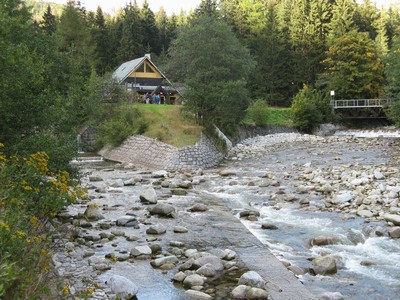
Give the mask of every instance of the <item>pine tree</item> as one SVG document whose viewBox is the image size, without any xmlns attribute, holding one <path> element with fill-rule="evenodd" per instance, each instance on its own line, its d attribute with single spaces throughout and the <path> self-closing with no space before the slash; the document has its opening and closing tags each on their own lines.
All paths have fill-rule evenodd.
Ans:
<svg viewBox="0 0 400 300">
<path fill-rule="evenodd" d="M 47 34 L 51 35 L 55 33 L 56 29 L 56 19 L 52 12 L 50 5 L 49 6 L 48 4 L 47 9 L 43 16 L 43 20 L 39 23 L 40 28 L 42 28 Z"/>
<path fill-rule="evenodd" d="M 93 56 L 94 66 L 95 70 L 98 75 L 104 75 L 106 72 L 111 70 L 110 50 L 109 37 L 109 29 L 107 28 L 103 12 L 100 6 L 98 6 L 96 13 L 93 27 L 91 31 L 92 42 L 94 50 L 93 51 Z"/>
<path fill-rule="evenodd" d="M 141 25 L 143 33 L 143 40 L 145 44 L 144 46 L 150 48 L 145 51 L 148 53 L 154 52 L 154 53 L 158 54 L 161 52 L 160 41 L 160 34 L 157 27 L 156 22 L 155 15 L 149 7 L 147 0 L 144 1 L 142 9 L 140 11 L 140 17 Z"/>
</svg>

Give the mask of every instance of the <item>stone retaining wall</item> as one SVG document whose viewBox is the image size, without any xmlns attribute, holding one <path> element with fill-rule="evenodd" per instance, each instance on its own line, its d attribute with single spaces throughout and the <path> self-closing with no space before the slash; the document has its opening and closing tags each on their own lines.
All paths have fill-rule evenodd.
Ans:
<svg viewBox="0 0 400 300">
<path fill-rule="evenodd" d="M 112 149 L 108 148 L 104 148 L 98 153 L 108 160 L 135 165 L 137 167 L 153 170 L 157 170 L 164 169 L 170 171 L 179 171 L 205 169 L 217 166 L 224 158 L 224 154 L 220 153 L 209 139 L 203 135 L 198 145 L 194 146 L 186 147 L 180 149 L 156 140 L 142 136 L 130 136 L 121 146 Z"/>
<path fill-rule="evenodd" d="M 202 135 L 198 145 L 181 148 L 180 149 L 156 140 L 142 136 L 131 136 L 120 146 L 114 149 L 106 148 L 102 150 L 98 153 L 108 160 L 124 163 L 130 163 L 138 167 L 152 170 L 185 171 L 204 169 L 215 167 L 225 158 L 226 153 L 221 153 L 216 147 L 212 140 L 203 134 Z M 246 126 L 242 126 L 239 130 L 238 134 L 236 138 L 236 142 L 255 136 L 286 132 L 294 132 L 295 130 L 290 128 L 274 126 L 264 127 Z M 227 144 L 228 150 L 232 145 L 229 140 L 217 129 L 219 135 Z"/>
<path fill-rule="evenodd" d="M 119 147 L 111 149 L 109 148 L 104 148 L 98 153 L 108 160 L 124 163 L 130 163 L 140 168 L 153 169 L 166 169 L 168 166 L 172 158 L 178 156 L 178 148 L 144 136 L 137 135 L 127 138 Z"/>
</svg>

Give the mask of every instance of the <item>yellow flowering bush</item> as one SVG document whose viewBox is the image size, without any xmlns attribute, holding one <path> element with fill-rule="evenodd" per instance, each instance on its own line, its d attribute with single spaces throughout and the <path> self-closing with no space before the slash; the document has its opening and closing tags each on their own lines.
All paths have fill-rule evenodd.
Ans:
<svg viewBox="0 0 400 300">
<path fill-rule="evenodd" d="M 78 187 L 78 182 L 70 177 L 68 173 L 63 170 L 55 173 L 50 172 L 48 167 L 49 157 L 45 152 L 38 152 L 23 158 L 16 156 L 8 157 L 2 152 L 3 144 L 0 143 L 0 270 L 0 299 L 39 299 L 43 293 L 42 287 L 46 287 L 46 276 L 50 272 L 49 263 L 51 257 L 48 250 L 50 246 L 50 235 L 45 225 L 65 206 L 74 201 L 79 197 L 83 197 L 86 193 Z"/>
</svg>

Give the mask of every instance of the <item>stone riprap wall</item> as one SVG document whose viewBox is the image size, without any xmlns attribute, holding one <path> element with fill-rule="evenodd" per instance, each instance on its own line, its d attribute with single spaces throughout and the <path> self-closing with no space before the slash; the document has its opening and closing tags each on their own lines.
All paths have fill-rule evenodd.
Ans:
<svg viewBox="0 0 400 300">
<path fill-rule="evenodd" d="M 182 171 L 189 170 L 206 169 L 211 168 L 216 166 L 224 159 L 225 155 L 217 150 L 213 142 L 206 136 L 203 133 L 200 140 L 198 146 L 186 147 L 182 148 L 178 150 L 178 155 L 171 160 L 167 170 L 175 170 Z"/>
<path fill-rule="evenodd" d="M 180 149 L 156 140 L 142 136 L 130 136 L 121 146 L 112 149 L 108 148 L 102 149 L 99 153 L 104 159 L 128 164 L 130 163 L 138 167 L 153 170 L 183 171 L 190 170 L 205 169 L 217 166 L 226 155 L 218 151 L 210 139 L 203 135 L 202 136 L 198 145 L 189 147 L 185 147 Z"/>
<path fill-rule="evenodd" d="M 128 164 L 130 163 L 138 167 L 155 170 L 156 169 L 166 169 L 168 166 L 172 158 L 178 156 L 178 148 L 153 139 L 138 135 L 136 136 L 132 136 L 128 138 L 118 147 L 112 149 L 108 148 L 103 148 L 99 153 L 105 159 Z"/>
</svg>

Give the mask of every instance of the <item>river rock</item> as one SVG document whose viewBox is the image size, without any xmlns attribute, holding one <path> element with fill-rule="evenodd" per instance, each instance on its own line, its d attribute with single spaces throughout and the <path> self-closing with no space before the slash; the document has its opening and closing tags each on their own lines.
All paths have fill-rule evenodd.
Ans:
<svg viewBox="0 0 400 300">
<path fill-rule="evenodd" d="M 217 272 L 213 265 L 209 263 L 206 264 L 202 266 L 198 269 L 196 271 L 197 274 L 207 277 L 214 277 L 217 273 Z"/>
<path fill-rule="evenodd" d="M 329 236 L 321 235 L 322 236 L 318 236 L 310 240 L 310 245 L 313 246 L 323 246 L 336 244 L 340 244 L 341 242 L 339 238 L 333 236 Z"/>
<path fill-rule="evenodd" d="M 233 169 L 224 169 L 220 171 L 219 174 L 221 176 L 225 176 L 223 177 L 230 176 L 235 176 L 237 173 L 237 171 Z"/>
<path fill-rule="evenodd" d="M 156 204 L 157 202 L 157 195 L 155 190 L 153 189 L 155 188 L 150 187 L 141 192 L 141 193 L 139 196 L 140 199 L 142 203 L 147 204 Z"/>
<path fill-rule="evenodd" d="M 130 253 L 132 257 L 138 257 L 151 256 L 152 252 L 152 251 L 150 247 L 146 245 L 147 246 L 137 246 L 133 248 L 132 249 Z"/>
<path fill-rule="evenodd" d="M 236 287 L 232 290 L 232 298 L 235 299 L 244 299 L 248 298 L 246 296 L 247 292 L 250 288 L 249 286 L 245 285 L 240 285 Z"/>
<path fill-rule="evenodd" d="M 174 233 L 187 233 L 188 231 L 189 230 L 185 227 L 181 226 L 175 226 L 173 229 Z"/>
<path fill-rule="evenodd" d="M 154 234 L 158 235 L 159 234 L 164 234 L 166 232 L 166 228 L 161 224 L 154 224 L 156 225 L 151 225 L 146 231 L 147 234 Z"/>
<path fill-rule="evenodd" d="M 173 280 L 179 282 L 183 282 L 187 275 L 184 272 L 180 271 L 174 275 Z"/>
<path fill-rule="evenodd" d="M 247 290 L 246 295 L 247 299 L 252 300 L 264 300 L 268 299 L 268 295 L 266 290 L 260 288 L 252 287 L 251 288 Z"/>
<path fill-rule="evenodd" d="M 238 284 L 241 285 L 247 285 L 251 287 L 264 288 L 266 282 L 265 281 L 257 272 L 253 271 L 249 271 L 245 273 L 239 278 Z"/>
<path fill-rule="evenodd" d="M 208 206 L 204 205 L 206 204 L 199 203 L 194 204 L 192 207 L 191 206 L 188 210 L 188 211 L 193 212 L 203 212 L 208 210 Z"/>
<path fill-rule="evenodd" d="M 394 224 L 395 225 L 399 226 L 400 224 L 400 215 L 394 214 L 386 214 L 382 217 L 388 222 L 390 222 Z"/>
<path fill-rule="evenodd" d="M 185 300 L 208 300 L 213 298 L 209 295 L 203 292 L 195 290 L 190 289 L 185 291 Z"/>
<path fill-rule="evenodd" d="M 104 217 L 101 212 L 100 208 L 97 205 L 93 204 L 89 204 L 84 213 L 84 215 L 87 219 L 92 220 L 97 220 L 104 219 Z"/>
<path fill-rule="evenodd" d="M 378 180 L 384 179 L 385 177 L 379 169 L 375 169 L 374 172 L 374 178 Z"/>
<path fill-rule="evenodd" d="M 270 223 L 263 223 L 261 226 L 262 229 L 271 230 L 276 230 L 279 228 L 275 225 Z"/>
<path fill-rule="evenodd" d="M 220 271 L 224 270 L 224 267 L 222 263 L 221 259 L 216 256 L 212 255 L 208 255 L 196 259 L 194 260 L 193 265 L 195 268 L 199 268 L 203 266 L 204 265 L 209 264 L 213 265 L 213 266 L 216 271 Z"/>
<path fill-rule="evenodd" d="M 334 274 L 338 271 L 337 270 L 336 262 L 334 258 L 330 256 L 323 256 L 325 257 L 315 258 L 313 261 L 313 265 L 312 269 L 316 275 L 329 275 Z"/>
<path fill-rule="evenodd" d="M 118 218 L 116 222 L 116 224 L 117 226 L 132 227 L 136 229 L 139 229 L 139 223 L 135 217 L 131 216 L 123 216 L 119 218 Z"/>
<path fill-rule="evenodd" d="M 151 215 L 156 215 L 164 217 L 174 218 L 176 217 L 176 213 L 175 209 L 172 205 L 165 203 L 159 203 L 154 206 L 148 209 Z"/>
<path fill-rule="evenodd" d="M 353 199 L 353 195 L 350 193 L 343 193 L 336 195 L 330 202 L 334 204 L 342 204 L 348 202 L 349 202 Z"/>
<path fill-rule="evenodd" d="M 164 170 L 157 170 L 159 171 L 155 171 L 152 173 L 152 177 L 155 178 L 164 178 L 168 176 L 168 172 Z"/>
<path fill-rule="evenodd" d="M 229 261 L 230 260 L 232 260 L 236 258 L 237 257 L 237 253 L 234 251 L 230 249 L 225 249 L 224 252 L 225 252 L 225 256 L 222 258 Z"/>
<path fill-rule="evenodd" d="M 374 214 L 369 210 L 365 210 L 366 209 L 362 210 L 358 210 L 356 214 L 361 217 L 365 218 L 369 218 L 373 217 Z"/>
<path fill-rule="evenodd" d="M 176 256 L 166 256 L 164 257 L 158 258 L 150 262 L 151 264 L 154 268 L 158 268 L 165 264 L 170 263 L 174 264 L 178 263 L 179 260 L 178 259 Z"/>
<path fill-rule="evenodd" d="M 400 238 L 400 227 L 393 227 L 389 229 L 388 232 L 389 236 L 392 238 Z"/>
<path fill-rule="evenodd" d="M 122 187 L 124 186 L 124 183 L 122 179 L 117 179 L 115 180 L 110 183 L 110 187 L 115 187 L 113 188 Z"/>
<path fill-rule="evenodd" d="M 130 299 L 134 297 L 138 292 L 138 288 L 132 281 L 127 278 L 123 276 L 117 275 L 112 275 L 108 281 L 107 282 L 110 287 L 111 291 L 120 299 Z"/>
<path fill-rule="evenodd" d="M 203 286 L 206 280 L 207 279 L 203 276 L 196 274 L 193 274 L 189 275 L 184 279 L 183 284 L 185 288 L 189 289 L 194 286 Z"/>
</svg>

